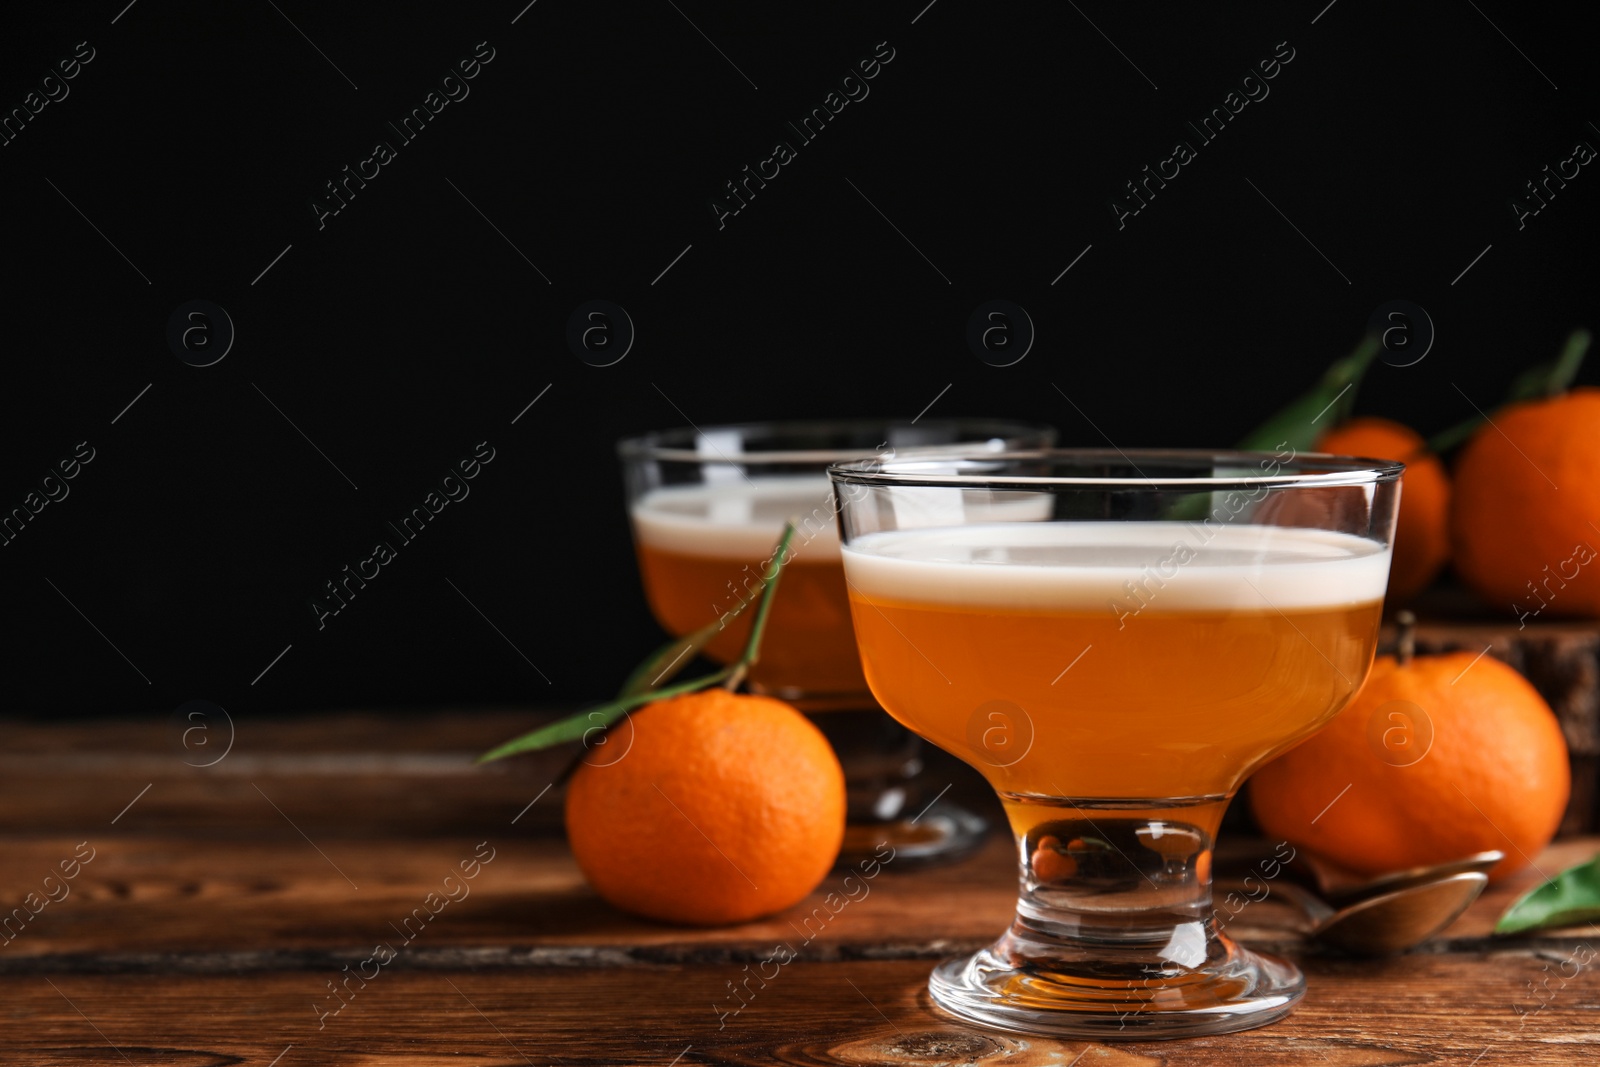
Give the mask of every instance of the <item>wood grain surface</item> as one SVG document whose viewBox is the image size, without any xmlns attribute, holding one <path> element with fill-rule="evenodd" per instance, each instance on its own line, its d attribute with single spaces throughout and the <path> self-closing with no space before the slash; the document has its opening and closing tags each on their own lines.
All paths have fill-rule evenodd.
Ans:
<svg viewBox="0 0 1600 1067">
<path fill-rule="evenodd" d="M 1303 1005 L 1284 1023 L 1248 1034 L 1170 1043 L 1059 1042 L 1006 1035 L 960 1024 L 928 1007 L 923 989 L 931 961 L 984 944 L 1003 928 L 1013 907 L 1011 844 L 998 837 L 959 865 L 909 871 L 889 862 L 864 896 L 833 915 L 820 905 L 842 871 L 795 909 L 756 923 L 710 931 L 651 924 L 616 913 L 588 891 L 559 836 L 558 760 L 473 768 L 469 754 L 523 726 L 526 714 L 347 715 L 239 727 L 234 749 L 212 768 L 193 768 L 163 726 L 13 724 L 0 766 L 0 908 L 17 909 L 0 944 L 0 1062 L 8 1065 L 625 1064 L 1412 1064 L 1546 1064 L 1592 1062 L 1600 1039 L 1600 982 L 1589 959 L 1600 946 L 1599 926 L 1503 940 L 1488 933 L 1507 902 L 1539 878 L 1532 870 L 1490 890 L 1441 940 L 1386 962 L 1343 959 L 1304 944 L 1294 914 L 1270 897 L 1243 910 L 1229 928 L 1244 941 L 1296 957 L 1311 980 Z M 782 942 L 798 956 L 736 1013 L 728 987 Z M 1561 841 L 1537 861 L 1548 873 L 1593 854 L 1600 841 Z M 484 856 L 465 894 L 444 901 L 444 876 Z M 1272 846 L 1236 839 L 1225 850 L 1234 863 Z M 377 945 L 391 946 L 392 961 L 373 964 Z M 59 871 L 93 850 L 66 881 Z"/>
</svg>

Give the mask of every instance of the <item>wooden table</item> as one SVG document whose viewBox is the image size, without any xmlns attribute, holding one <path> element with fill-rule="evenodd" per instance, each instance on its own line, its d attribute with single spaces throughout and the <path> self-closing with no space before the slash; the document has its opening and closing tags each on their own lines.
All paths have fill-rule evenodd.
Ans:
<svg viewBox="0 0 1600 1067">
<path fill-rule="evenodd" d="M 799 927 L 839 875 L 793 912 L 733 929 L 697 931 L 648 924 L 613 912 L 586 889 L 559 837 L 560 802 L 549 759 L 474 769 L 469 756 L 528 722 L 526 713 L 457 713 L 423 717 L 340 715 L 293 722 L 238 723 L 231 751 L 212 767 L 191 767 L 221 752 L 227 724 L 213 723 L 212 748 L 181 748 L 166 724 L 10 725 L 0 765 L 0 904 L 18 907 L 0 944 L 0 1061 L 7 1065 L 246 1065 L 787 1064 L 1515 1064 L 1594 1063 L 1600 1040 L 1600 967 L 1561 964 L 1600 950 L 1600 927 L 1505 941 L 1487 936 L 1495 916 L 1534 876 L 1492 889 L 1439 943 L 1380 963 L 1325 956 L 1301 946 L 1271 898 L 1245 909 L 1230 929 L 1249 942 L 1293 955 L 1309 974 L 1310 992 L 1287 1022 L 1245 1034 L 1172 1043 L 1102 1044 L 1019 1038 L 959 1024 L 929 1009 L 922 990 L 932 960 L 986 943 L 1006 924 L 1013 902 L 1009 843 L 998 838 L 964 864 L 916 871 L 887 866 L 864 898 L 845 907 L 808 939 Z M 729 987 L 782 942 L 799 955 L 735 1014 Z M 1596 839 L 1563 841 L 1538 860 L 1550 872 L 1594 853 Z M 444 879 L 476 856 L 489 858 L 470 881 Z M 45 883 L 64 860 L 76 877 Z M 380 942 L 397 951 L 386 964 L 373 958 Z"/>
</svg>

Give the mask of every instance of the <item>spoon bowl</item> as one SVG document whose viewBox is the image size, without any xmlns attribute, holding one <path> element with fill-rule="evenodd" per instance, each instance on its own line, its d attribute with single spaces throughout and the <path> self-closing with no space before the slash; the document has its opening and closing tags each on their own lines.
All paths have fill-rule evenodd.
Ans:
<svg viewBox="0 0 1600 1067">
<path fill-rule="evenodd" d="M 1446 862 L 1392 872 L 1352 883 L 1326 878 L 1323 871 L 1318 878 L 1323 896 L 1335 907 L 1350 904 L 1380 893 L 1391 893 L 1396 890 L 1471 872 L 1489 873 L 1507 854 L 1491 849 L 1482 853 L 1476 853 Z M 1311 869 L 1318 869 L 1314 861 Z"/>
<path fill-rule="evenodd" d="M 1435 882 L 1456 874 L 1478 872 L 1486 874 L 1505 858 L 1505 853 L 1495 850 L 1488 850 L 1442 863 L 1415 867 L 1370 878 L 1362 878 L 1317 857 L 1303 853 L 1293 862 L 1309 873 L 1309 881 L 1325 900 L 1336 907 L 1350 905 L 1366 898 L 1403 888 Z"/>
<path fill-rule="evenodd" d="M 1400 953 L 1435 936 L 1456 920 L 1484 889 L 1488 876 L 1480 870 L 1467 870 L 1412 881 L 1369 895 L 1337 908 L 1307 888 L 1290 881 L 1275 883 L 1273 891 L 1300 911 L 1310 924 L 1303 929 L 1307 938 L 1352 954 L 1373 957 Z"/>
<path fill-rule="evenodd" d="M 1428 940 L 1453 923 L 1478 897 L 1489 880 L 1481 870 L 1471 870 L 1404 885 L 1361 899 L 1326 916 L 1311 929 L 1310 937 L 1356 955 L 1377 956 L 1399 953 Z"/>
</svg>

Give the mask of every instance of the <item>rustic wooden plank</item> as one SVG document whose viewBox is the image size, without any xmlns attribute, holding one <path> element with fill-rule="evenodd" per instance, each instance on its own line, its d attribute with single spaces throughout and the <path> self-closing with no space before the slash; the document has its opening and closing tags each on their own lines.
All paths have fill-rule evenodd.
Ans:
<svg viewBox="0 0 1600 1067">
<path fill-rule="evenodd" d="M 1551 985 L 1541 1001 L 1529 993 L 1560 967 L 1521 950 L 1488 956 L 1409 956 L 1376 964 L 1308 959 L 1309 992 L 1293 1016 L 1269 1029 L 1180 1042 L 1098 1043 L 1014 1037 L 961 1024 L 931 1009 L 925 1001 L 926 961 L 792 962 L 732 1012 L 728 984 L 745 976 L 735 965 L 662 966 L 631 971 L 439 972 L 386 968 L 335 1000 L 327 984 L 343 975 L 336 969 L 245 975 L 0 976 L 0 1059 L 24 1067 L 126 1063 L 135 1067 L 217 1067 L 230 1063 L 290 1067 L 557 1064 L 768 1064 L 817 1065 L 1045 1064 L 1138 1065 L 1365 1065 L 1431 1063 L 1544 1065 L 1592 1062 L 1600 988 L 1592 969 Z"/>
<path fill-rule="evenodd" d="M 8 743 L 0 758 L 0 831 L 37 832 L 99 827 L 148 785 L 132 821 L 140 829 L 235 836 L 272 831 L 280 818 L 251 785 L 271 778 L 283 786 L 269 793 L 287 816 L 317 835 L 401 836 L 448 832 L 468 818 L 499 809 L 518 811 L 559 775 L 574 753 L 568 748 L 478 767 L 472 759 L 496 743 L 565 712 L 548 709 L 499 708 L 436 711 L 348 712 L 245 721 L 213 716 L 185 746 L 183 727 L 170 716 L 60 723 L 18 718 L 4 719 Z M 1600 623 L 1586 620 L 1534 620 L 1520 630 L 1515 622 L 1445 617 L 1418 624 L 1419 652 L 1488 651 L 1526 673 L 1558 714 L 1573 755 L 1573 790 L 1561 829 L 1564 836 L 1600 831 Z M 946 753 L 928 750 L 929 767 L 967 804 L 999 811 L 979 777 Z M 519 822 L 518 834 L 559 832 L 559 805 L 543 805 Z M 213 758 L 232 740 L 226 756 L 212 766 L 195 766 Z M 1247 825 L 1242 808 L 1231 814 L 1229 826 Z"/>
<path fill-rule="evenodd" d="M 0 763 L 0 906 L 21 906 L 87 840 L 95 853 L 70 882 L 70 894 L 13 923 L 0 943 L 0 1064 L 261 1064 L 295 1064 L 550 1063 L 1073 1063 L 1373 1063 L 1458 1062 L 1550 1064 L 1590 1058 L 1600 997 L 1590 966 L 1567 978 L 1576 951 L 1600 941 L 1600 926 L 1501 941 L 1486 936 L 1501 909 L 1539 876 L 1531 870 L 1493 889 L 1441 940 L 1399 960 L 1351 961 L 1303 945 L 1274 898 L 1247 907 L 1229 927 L 1241 939 L 1298 956 L 1313 985 L 1303 1009 L 1273 1029 L 1200 1042 L 1106 1046 L 1009 1037 L 959 1025 L 929 1010 L 921 993 L 931 961 L 990 941 L 1009 919 L 1014 895 L 1011 843 L 999 835 L 963 864 L 912 871 L 887 863 L 866 896 L 831 914 L 822 900 L 844 877 L 836 870 L 810 900 L 774 918 L 712 932 L 652 924 L 616 913 L 588 891 L 559 836 L 560 789 L 542 793 L 560 760 L 473 769 L 469 755 L 528 723 L 524 712 L 493 718 L 346 716 L 255 725 L 218 767 L 188 768 L 159 730 L 126 724 L 23 725 Z M 328 986 L 371 957 L 378 941 L 401 944 L 407 915 L 420 933 L 320 1031 L 313 1000 L 332 1010 Z M 423 925 L 412 914 L 483 841 L 495 850 L 464 896 Z M 799 957 L 735 1016 L 726 988 L 783 942 Z M 1538 860 L 1550 872 L 1591 855 L 1600 841 L 1561 841 Z M 1228 850 L 1248 855 L 1251 843 L 1235 838 Z"/>
<path fill-rule="evenodd" d="M 839 945 L 857 945 L 860 952 L 938 953 L 945 942 L 976 945 L 999 934 L 1014 902 L 1011 845 L 996 837 L 984 852 L 957 866 L 901 874 L 890 859 L 874 879 L 851 882 L 856 898 L 835 914 L 823 904 L 827 892 L 845 894 L 844 871 L 833 872 L 809 899 L 775 918 L 710 930 L 653 923 L 615 911 L 590 891 L 562 841 L 550 839 L 500 839 L 496 834 L 405 841 L 319 840 L 320 853 L 285 824 L 278 840 L 233 843 L 165 837 L 95 837 L 95 857 L 70 884 L 70 895 L 47 906 L 0 955 L 0 968 L 20 966 L 23 960 L 55 955 L 233 953 L 369 949 L 412 913 L 483 840 L 494 852 L 462 899 L 444 906 L 414 943 L 420 948 L 562 949 L 539 958 L 563 961 L 610 960 L 635 949 L 636 959 L 726 957 L 729 947 L 766 947 L 785 939 L 818 959 L 837 954 Z M 78 843 L 65 838 L 5 842 L 5 873 L 0 878 L 0 905 L 19 904 Z"/>
<path fill-rule="evenodd" d="M 212 766 L 197 767 L 223 749 L 187 750 L 165 720 L 141 724 L 113 721 L 49 725 L 22 720 L 7 725 L 8 744 L 0 756 L 0 834 L 96 833 L 116 819 L 123 830 L 236 840 L 277 835 L 289 820 L 313 838 L 409 838 L 518 822 L 503 833 L 514 837 L 561 833 L 561 786 L 545 791 L 583 750 L 575 745 L 485 765 L 474 764 L 475 757 L 499 742 L 562 713 L 524 710 L 491 712 L 383 715 L 349 712 L 236 725 L 233 748 Z M 1000 821 L 999 801 L 977 773 L 944 752 L 928 750 L 924 758 L 929 797 L 951 785 L 950 799 L 986 809 Z"/>
<path fill-rule="evenodd" d="M 167 831 L 233 838 L 278 832 L 287 817 L 314 836 L 402 836 L 447 832 L 474 821 L 501 822 L 511 819 L 556 778 L 572 754 L 564 749 L 478 767 L 473 757 L 510 736 L 559 713 L 525 710 L 422 713 L 345 713 L 256 721 L 214 719 L 207 726 L 207 747 L 185 744 L 167 716 L 144 721 L 110 720 L 56 724 L 14 719 L 6 722 L 7 747 L 0 755 L 0 832 L 101 831 L 146 785 L 151 787 L 117 824 L 126 831 Z M 515 827 L 518 834 L 552 832 L 559 824 L 559 805 L 536 805 Z M 197 766 L 225 751 L 212 766 Z"/>
<path fill-rule="evenodd" d="M 619 913 L 594 896 L 559 839 L 499 839 L 495 832 L 405 842 L 330 840 L 312 846 L 285 824 L 277 840 L 236 842 L 128 835 L 94 837 L 94 857 L 68 885 L 65 899 L 47 904 L 0 947 L 0 970 L 261 969 L 299 965 L 305 955 L 349 957 L 397 936 L 395 925 L 415 934 L 412 952 L 436 966 L 623 966 L 760 958 L 775 944 L 787 941 L 802 959 L 930 958 L 984 945 L 1006 927 L 1014 904 L 1014 860 L 1009 841 L 996 836 L 979 854 L 952 866 L 904 872 L 888 861 L 874 879 L 853 881 L 858 898 L 831 912 L 823 901 L 830 892 L 846 897 L 845 871 L 834 871 L 806 901 L 776 916 L 743 925 L 705 930 L 654 923 Z M 70 839 L 5 840 L 0 906 L 16 908 L 79 843 Z M 1497 945 L 1486 940 L 1504 907 L 1539 878 L 1529 869 L 1488 891 L 1434 950 L 1493 951 Z M 1252 942 L 1294 947 L 1296 917 L 1269 896 L 1230 919 L 1229 931 Z M 445 893 L 443 880 L 485 840 L 494 858 L 427 922 L 404 923 L 431 893 Z M 1593 855 L 1600 841 L 1581 839 L 1555 844 L 1537 862 L 1551 873 Z M 1576 937 L 1600 935 L 1600 925 L 1530 938 L 1564 945 Z"/>
</svg>

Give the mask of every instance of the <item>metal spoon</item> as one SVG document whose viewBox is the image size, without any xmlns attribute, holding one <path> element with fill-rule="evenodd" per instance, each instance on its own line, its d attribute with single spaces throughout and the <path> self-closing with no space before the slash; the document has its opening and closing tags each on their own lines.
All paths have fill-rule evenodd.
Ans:
<svg viewBox="0 0 1600 1067">
<path fill-rule="evenodd" d="M 1278 883 L 1278 891 L 1303 912 L 1311 924 L 1307 937 L 1357 955 L 1378 956 L 1401 952 L 1425 941 L 1445 929 L 1478 897 L 1488 880 L 1483 871 L 1466 871 L 1394 888 L 1336 909 L 1308 890 L 1289 882 Z"/>
<path fill-rule="evenodd" d="M 1504 852 L 1489 850 L 1443 863 L 1416 867 L 1386 874 L 1372 878 L 1362 879 L 1332 864 L 1305 853 L 1296 856 L 1289 866 L 1291 870 L 1301 867 L 1310 874 L 1308 880 L 1328 903 L 1340 907 L 1380 894 L 1407 887 L 1434 882 L 1455 874 L 1476 872 L 1486 873 L 1504 859 Z"/>
</svg>

